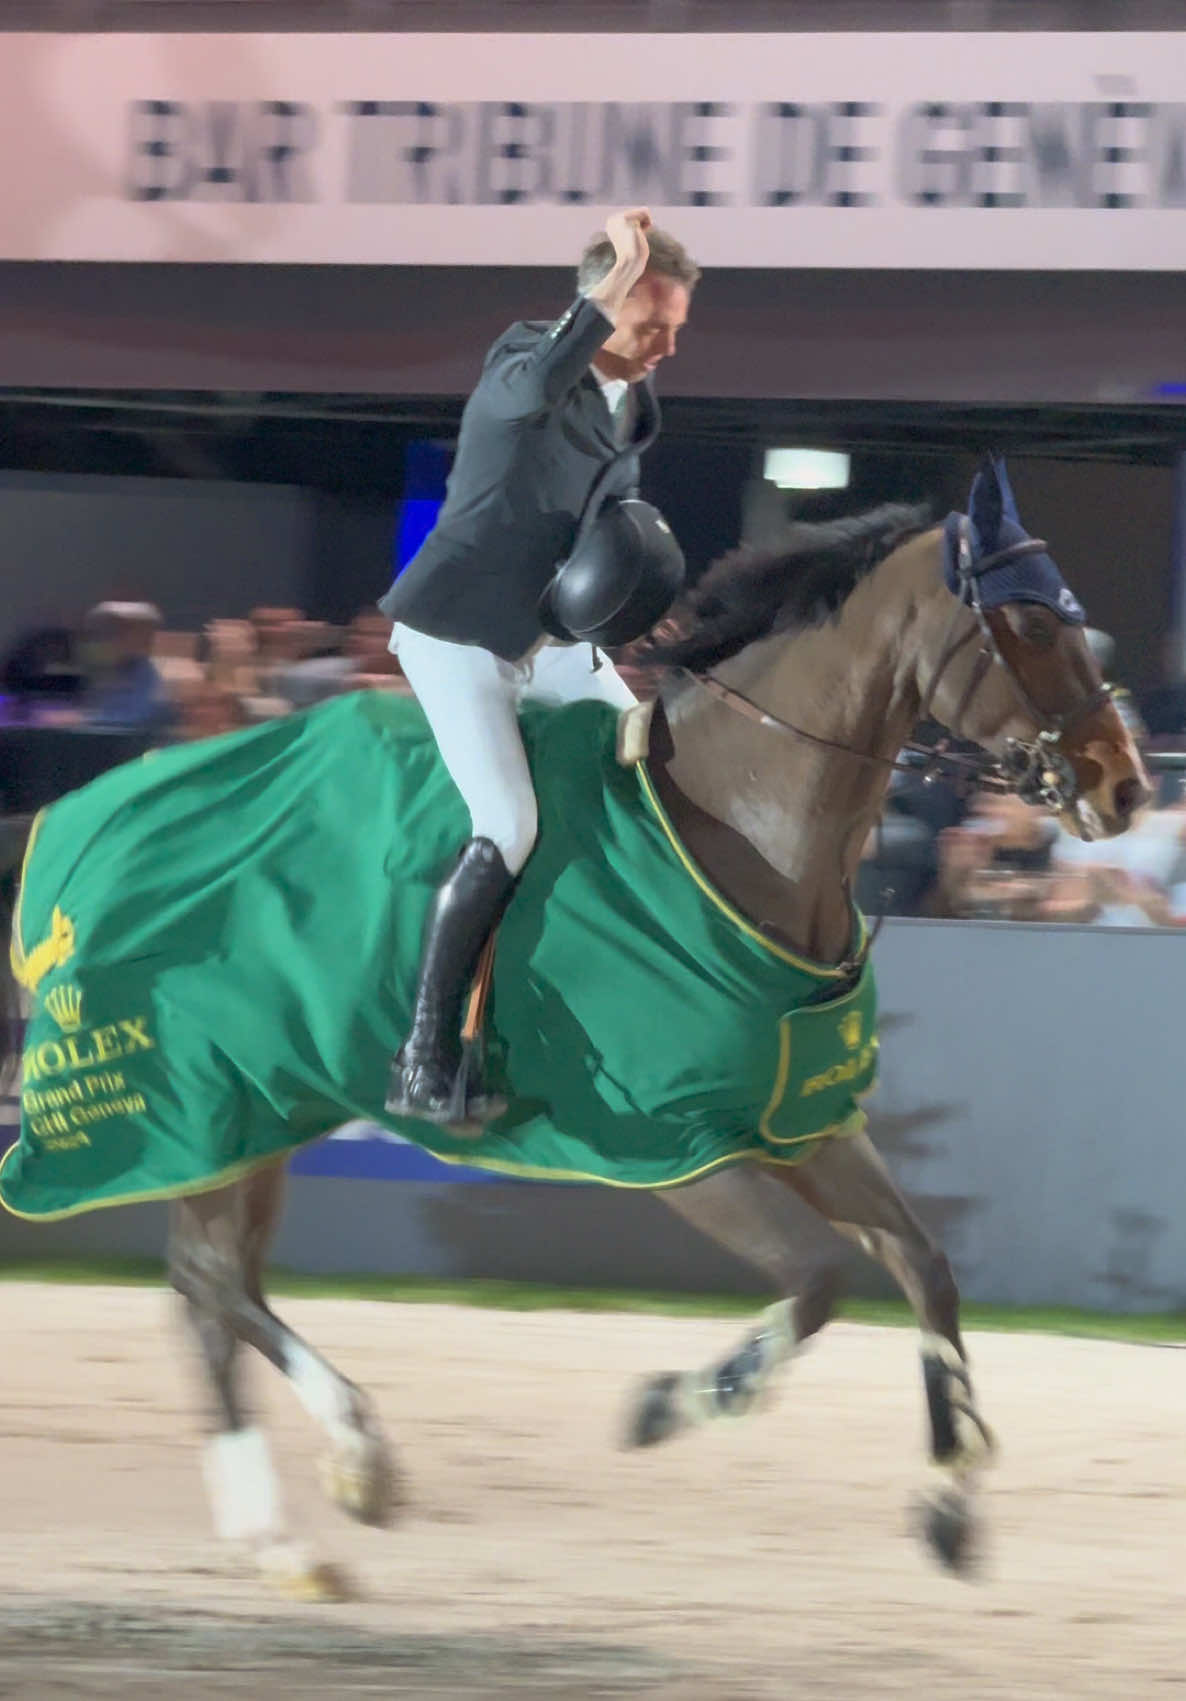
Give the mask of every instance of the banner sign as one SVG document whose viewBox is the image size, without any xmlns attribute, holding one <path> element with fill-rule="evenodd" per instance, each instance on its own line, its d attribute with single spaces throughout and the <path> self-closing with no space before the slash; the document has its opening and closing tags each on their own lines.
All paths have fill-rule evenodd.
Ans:
<svg viewBox="0 0 1186 1701">
<path fill-rule="evenodd" d="M 1186 270 L 1186 37 L 1168 33 L 949 34 L 617 35 L 119 35 L 5 34 L 0 59 L 4 146 L 0 191 L 0 259 L 350 264 L 568 266 L 611 207 L 645 202 L 706 267 Z"/>
</svg>

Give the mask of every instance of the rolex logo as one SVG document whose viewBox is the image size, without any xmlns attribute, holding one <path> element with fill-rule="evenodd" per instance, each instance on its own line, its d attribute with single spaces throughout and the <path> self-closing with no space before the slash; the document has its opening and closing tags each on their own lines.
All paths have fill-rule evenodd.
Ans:
<svg viewBox="0 0 1186 1701">
<path fill-rule="evenodd" d="M 45 1007 L 63 1033 L 73 1033 L 78 1031 L 82 1024 L 82 991 L 76 983 L 66 982 L 54 987 L 44 998 Z"/>
</svg>

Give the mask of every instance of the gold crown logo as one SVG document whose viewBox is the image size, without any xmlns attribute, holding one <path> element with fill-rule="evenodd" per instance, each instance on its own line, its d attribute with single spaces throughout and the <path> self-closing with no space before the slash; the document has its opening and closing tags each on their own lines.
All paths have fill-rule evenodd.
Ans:
<svg viewBox="0 0 1186 1701">
<path fill-rule="evenodd" d="M 63 1033 L 77 1032 L 82 1024 L 82 992 L 76 983 L 66 982 L 55 987 L 45 996 L 44 1005 Z"/>
<path fill-rule="evenodd" d="M 851 1051 L 855 1051 L 860 1046 L 862 1034 L 862 1018 L 859 1011 L 854 1010 L 847 1013 L 842 1019 L 839 1025 L 839 1033 L 844 1046 Z"/>
</svg>

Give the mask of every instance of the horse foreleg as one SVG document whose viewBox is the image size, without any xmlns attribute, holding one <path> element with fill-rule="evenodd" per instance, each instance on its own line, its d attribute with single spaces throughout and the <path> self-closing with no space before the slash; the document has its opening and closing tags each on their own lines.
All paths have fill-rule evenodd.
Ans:
<svg viewBox="0 0 1186 1701">
<path fill-rule="evenodd" d="M 663 1201 L 702 1232 L 764 1274 L 783 1297 L 765 1310 L 738 1348 L 718 1362 L 688 1373 L 665 1373 L 652 1378 L 642 1387 L 629 1416 L 626 1439 L 628 1446 L 651 1446 L 696 1425 L 749 1412 L 770 1386 L 777 1374 L 825 1324 L 833 1309 L 837 1285 L 833 1270 L 819 1268 L 807 1274 L 795 1261 L 784 1224 L 778 1219 L 770 1179 L 754 1168 L 739 1166 L 662 1195 Z"/>
<path fill-rule="evenodd" d="M 972 1496 L 979 1470 L 991 1460 L 996 1444 L 974 1401 L 970 1369 L 960 1330 L 958 1289 L 948 1258 L 908 1206 L 867 1134 L 828 1142 L 799 1168 L 771 1171 L 832 1224 L 890 1271 L 910 1303 L 920 1325 L 923 1378 L 931 1433 L 931 1461 L 943 1475 L 943 1486 L 924 1501 L 925 1532 L 940 1559 L 957 1569 L 971 1560 L 973 1539 Z"/>
</svg>

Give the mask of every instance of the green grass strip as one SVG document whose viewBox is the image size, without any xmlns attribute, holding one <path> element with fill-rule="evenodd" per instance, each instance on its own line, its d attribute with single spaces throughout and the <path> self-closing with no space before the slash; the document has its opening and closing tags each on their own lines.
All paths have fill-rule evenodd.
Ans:
<svg viewBox="0 0 1186 1701">
<path fill-rule="evenodd" d="M 450 1280 L 413 1276 L 349 1275 L 308 1275 L 277 1269 L 270 1273 L 269 1288 L 276 1295 L 368 1300 L 395 1303 L 439 1303 L 517 1311 L 564 1309 L 583 1311 L 706 1317 L 751 1317 L 764 1303 L 760 1297 L 581 1288 L 487 1279 Z M 1060 1307 L 1020 1307 L 967 1304 L 961 1310 L 965 1329 L 1040 1333 L 1153 1344 L 1186 1342 L 1186 1312 L 1122 1315 Z M 31 1260 L 0 1261 L 0 1281 L 98 1285 L 163 1286 L 163 1266 L 157 1259 Z M 913 1326 L 913 1318 L 903 1301 L 845 1299 L 839 1314 L 854 1321 L 892 1326 Z"/>
</svg>

